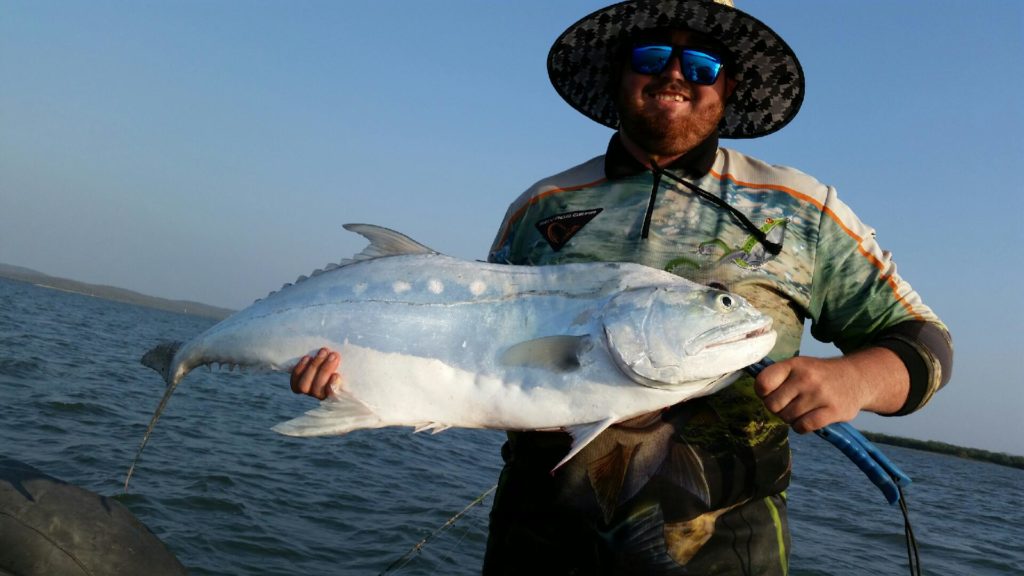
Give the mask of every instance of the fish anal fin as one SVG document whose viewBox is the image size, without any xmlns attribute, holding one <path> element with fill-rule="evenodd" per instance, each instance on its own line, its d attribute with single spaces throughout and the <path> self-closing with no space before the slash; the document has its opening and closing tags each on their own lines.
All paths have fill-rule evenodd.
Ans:
<svg viewBox="0 0 1024 576">
<path fill-rule="evenodd" d="M 521 342 L 511 346 L 502 353 L 500 361 L 505 366 L 519 366 L 545 369 L 553 372 L 570 372 L 579 368 L 582 364 L 584 354 L 592 348 L 592 342 L 590 336 L 557 335 L 538 338 Z"/>
<path fill-rule="evenodd" d="M 385 425 L 380 418 L 372 409 L 346 392 L 336 392 L 323 401 L 315 408 L 296 418 L 278 424 L 272 427 L 274 431 L 285 435 L 305 437 L 310 436 L 341 435 L 359 429 L 380 427 Z"/>
<path fill-rule="evenodd" d="M 602 421 L 578 425 L 567 428 L 567 432 L 572 436 L 573 442 L 569 453 L 559 462 L 555 466 L 551 471 L 552 474 L 577 454 L 605 430 L 617 421 L 617 417 L 612 416 Z"/>
<path fill-rule="evenodd" d="M 588 468 L 588 477 L 602 509 L 606 523 L 610 522 L 612 517 L 619 502 L 619 498 L 629 465 L 636 448 L 636 444 L 626 445 L 616 442 L 612 450 L 605 455 L 589 463 Z"/>
<path fill-rule="evenodd" d="M 437 434 L 446 430 L 452 427 L 451 425 L 437 422 L 430 422 L 417 425 L 414 429 L 414 433 L 418 433 L 426 431 L 430 431 L 431 434 Z"/>
</svg>

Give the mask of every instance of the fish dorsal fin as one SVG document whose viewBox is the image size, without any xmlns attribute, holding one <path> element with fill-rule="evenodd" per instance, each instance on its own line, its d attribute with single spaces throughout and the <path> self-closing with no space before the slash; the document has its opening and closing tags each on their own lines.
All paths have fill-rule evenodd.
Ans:
<svg viewBox="0 0 1024 576">
<path fill-rule="evenodd" d="M 415 254 L 438 254 L 435 250 L 421 244 L 405 235 L 390 229 L 374 225 L 366 224 L 350 223 L 342 226 L 347 230 L 358 233 L 370 241 L 370 245 L 347 261 L 343 261 L 342 266 L 353 262 L 391 256 Z"/>
<path fill-rule="evenodd" d="M 417 242 L 405 235 L 387 228 L 368 224 L 351 223 L 342 225 L 346 229 L 357 233 L 370 240 L 370 245 L 357 254 L 336 264 L 329 264 L 322 269 L 315 270 L 308 276 L 301 276 L 293 282 L 284 284 L 280 289 L 269 293 L 267 298 L 282 290 L 316 276 L 356 262 L 391 256 L 414 254 L 439 254 L 438 252 Z"/>
</svg>

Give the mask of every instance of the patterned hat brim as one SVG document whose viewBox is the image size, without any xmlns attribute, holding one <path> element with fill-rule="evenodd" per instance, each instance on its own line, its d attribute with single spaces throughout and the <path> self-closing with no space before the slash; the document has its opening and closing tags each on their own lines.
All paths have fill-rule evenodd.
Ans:
<svg viewBox="0 0 1024 576">
<path fill-rule="evenodd" d="M 643 31 L 659 29 L 688 29 L 713 38 L 729 50 L 738 68 L 730 72 L 738 81 L 735 91 L 727 102 L 719 135 L 725 138 L 754 138 L 775 132 L 790 122 L 797 113 L 804 99 L 804 76 L 802 68 L 792 49 L 770 28 L 757 19 L 737 9 L 708 0 L 630 0 L 598 10 L 570 26 L 555 42 L 548 55 L 548 75 L 558 94 L 577 110 L 593 120 L 611 128 L 618 128 L 618 114 L 609 90 L 614 60 L 623 43 Z"/>
</svg>

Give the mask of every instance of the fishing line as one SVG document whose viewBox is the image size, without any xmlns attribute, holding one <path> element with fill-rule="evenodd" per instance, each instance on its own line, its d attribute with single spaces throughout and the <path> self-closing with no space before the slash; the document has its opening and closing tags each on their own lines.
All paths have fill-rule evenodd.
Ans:
<svg viewBox="0 0 1024 576">
<path fill-rule="evenodd" d="M 832 443 L 860 467 L 883 492 L 891 505 L 898 502 L 904 518 L 904 529 L 907 546 L 908 562 L 911 576 L 921 576 L 919 550 L 909 517 L 909 509 L 903 487 L 910 484 L 910 478 L 898 468 L 863 436 L 860 432 L 847 423 L 840 422 L 828 425 L 816 431 L 818 435 Z M 774 363 L 770 358 L 765 358 L 760 361 L 747 367 L 748 374 L 755 377 L 765 368 Z M 856 450 L 849 449 L 856 444 L 861 444 Z"/>
<path fill-rule="evenodd" d="M 904 517 L 905 525 L 905 536 L 907 544 L 908 561 L 910 572 L 912 576 L 919 576 L 922 574 L 918 547 L 909 517 L 909 510 L 906 502 L 906 498 L 901 487 L 897 485 L 900 496 L 899 502 L 901 511 Z"/>
<path fill-rule="evenodd" d="M 443 565 L 447 561 L 452 558 L 452 554 L 456 551 L 468 535 L 469 531 L 473 530 L 474 526 L 471 524 L 467 524 L 458 539 L 449 549 L 441 559 L 439 564 Z"/>
<path fill-rule="evenodd" d="M 497 483 L 482 493 L 462 510 L 450 518 L 442 525 L 415 545 L 401 557 L 392 563 L 379 574 L 382 576 L 402 567 L 409 563 L 412 559 L 426 544 L 430 540 L 438 534 L 451 526 L 471 509 L 482 501 L 497 488 Z"/>
</svg>

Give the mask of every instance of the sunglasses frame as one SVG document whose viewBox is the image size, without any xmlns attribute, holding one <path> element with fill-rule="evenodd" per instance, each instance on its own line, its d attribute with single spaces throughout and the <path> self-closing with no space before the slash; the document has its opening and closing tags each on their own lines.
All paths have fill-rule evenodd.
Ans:
<svg viewBox="0 0 1024 576">
<path fill-rule="evenodd" d="M 679 58 L 680 69 L 685 79 L 689 82 L 701 85 L 712 85 L 716 83 L 726 65 L 724 58 L 715 51 L 703 48 L 698 48 L 683 46 L 678 46 L 661 42 L 646 42 L 632 45 L 629 52 L 629 60 L 630 68 L 634 73 L 645 75 L 659 75 L 669 66 L 673 57 Z M 664 61 L 661 67 L 657 70 L 643 71 L 637 63 L 637 54 L 639 50 L 651 48 L 671 49 L 669 55 Z M 717 66 L 713 71 L 714 75 L 710 82 L 700 78 L 695 74 L 689 74 L 685 59 L 688 54 L 698 56 L 701 60 L 708 59 L 712 60 Z"/>
</svg>

